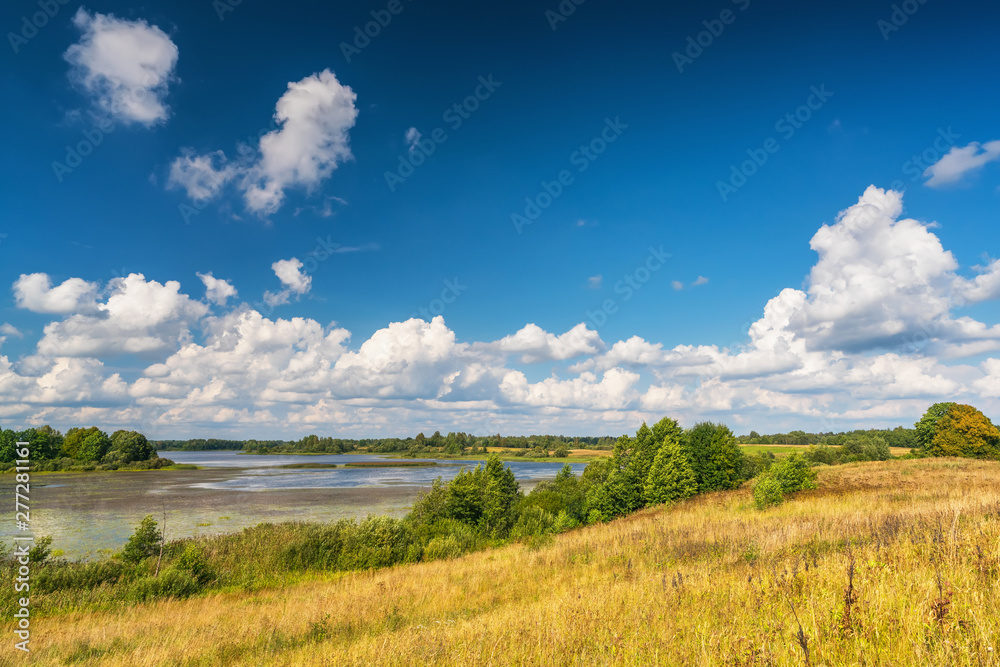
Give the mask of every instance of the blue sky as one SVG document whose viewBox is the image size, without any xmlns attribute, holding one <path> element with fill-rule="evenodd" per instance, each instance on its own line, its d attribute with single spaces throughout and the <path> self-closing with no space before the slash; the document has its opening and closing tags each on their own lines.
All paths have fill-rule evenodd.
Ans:
<svg viewBox="0 0 1000 667">
<path fill-rule="evenodd" d="M 618 434 L 659 416 L 726 422 L 736 431 L 825 430 L 911 423 L 935 400 L 959 398 L 995 414 L 1000 407 L 997 208 L 1000 180 L 993 36 L 1000 9 L 982 2 L 824 5 L 747 0 L 668 6 L 651 3 L 343 3 L 331 9 L 293 1 L 272 7 L 253 4 L 9 2 L 0 15 L 5 32 L 2 255 L 8 295 L 0 301 L 0 423 L 138 427 L 155 437 L 412 434 L 421 429 Z"/>
</svg>

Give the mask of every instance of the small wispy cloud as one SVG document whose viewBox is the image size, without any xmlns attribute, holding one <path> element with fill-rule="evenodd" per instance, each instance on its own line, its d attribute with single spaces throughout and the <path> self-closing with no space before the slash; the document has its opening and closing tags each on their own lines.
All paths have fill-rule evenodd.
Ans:
<svg viewBox="0 0 1000 667">
<path fill-rule="evenodd" d="M 415 127 L 411 127 L 405 132 L 404 139 L 410 151 L 414 151 L 422 135 Z"/>
<path fill-rule="evenodd" d="M 709 282 L 709 279 L 703 276 L 699 275 L 697 279 L 692 282 L 692 286 L 698 286 L 706 284 Z"/>
<path fill-rule="evenodd" d="M 980 169 L 989 162 L 1000 160 L 1000 140 L 985 143 L 981 145 L 977 142 L 973 142 L 964 147 L 954 147 L 936 163 L 927 168 L 922 175 L 929 178 L 925 184 L 929 187 L 937 187 L 957 183 L 967 175 Z"/>
<path fill-rule="evenodd" d="M 598 274 L 594 276 L 588 277 L 587 282 L 589 289 L 600 289 L 603 282 L 602 274 Z"/>
<path fill-rule="evenodd" d="M 376 251 L 380 249 L 379 243 L 368 243 L 358 246 L 341 246 L 339 245 L 331 249 L 330 252 L 336 254 L 360 252 L 372 251 Z"/>
<path fill-rule="evenodd" d="M 676 280 L 674 280 L 671 284 L 674 290 L 682 290 L 684 287 L 684 283 L 680 281 Z"/>
<path fill-rule="evenodd" d="M 302 212 L 311 211 L 319 217 L 328 218 L 334 216 L 333 201 L 343 206 L 347 206 L 347 201 L 339 197 L 334 196 L 330 196 L 325 198 L 321 206 L 313 205 L 309 205 L 298 207 L 294 210 L 293 215 L 297 218 Z"/>
<path fill-rule="evenodd" d="M 0 325 L 0 334 L 7 336 L 13 336 L 18 338 L 22 338 L 24 337 L 23 333 L 19 331 L 16 327 L 8 323 L 3 323 L 5 324 Z"/>
</svg>

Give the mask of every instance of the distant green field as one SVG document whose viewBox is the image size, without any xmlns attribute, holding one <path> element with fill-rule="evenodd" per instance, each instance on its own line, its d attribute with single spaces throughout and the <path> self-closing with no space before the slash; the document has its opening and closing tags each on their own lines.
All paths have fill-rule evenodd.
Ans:
<svg viewBox="0 0 1000 667">
<path fill-rule="evenodd" d="M 740 448 L 747 453 L 772 453 L 776 456 L 781 456 L 796 452 L 805 452 L 809 446 L 803 445 L 740 445 Z M 894 447 L 889 449 L 893 456 L 900 456 L 906 454 L 910 451 L 908 448 Z"/>
<path fill-rule="evenodd" d="M 795 452 L 804 452 L 808 446 L 790 445 L 739 445 L 744 452 L 751 453 L 772 453 L 776 456 L 789 454 Z"/>
</svg>

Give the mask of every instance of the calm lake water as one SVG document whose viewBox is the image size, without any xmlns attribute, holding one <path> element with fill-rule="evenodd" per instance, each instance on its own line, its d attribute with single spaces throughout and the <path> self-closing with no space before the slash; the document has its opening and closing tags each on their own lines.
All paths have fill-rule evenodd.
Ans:
<svg viewBox="0 0 1000 667">
<path fill-rule="evenodd" d="M 189 463 L 212 468 L 243 468 L 242 472 L 222 482 L 206 482 L 198 486 L 209 488 L 254 491 L 278 489 L 295 489 L 381 487 L 401 485 L 427 487 L 439 476 L 446 481 L 452 479 L 463 468 L 473 469 L 477 464 L 485 464 L 485 460 L 416 459 L 421 462 L 435 462 L 433 466 L 403 466 L 396 468 L 287 469 L 280 466 L 292 464 L 313 463 L 345 464 L 370 461 L 412 463 L 415 459 L 394 459 L 390 457 L 373 455 L 314 455 L 306 456 L 286 455 L 248 455 L 235 452 L 199 452 L 165 451 L 158 454 L 179 463 Z M 522 486 L 532 487 L 538 480 L 554 478 L 565 463 L 563 462 L 506 462 Z M 574 474 L 581 474 L 586 464 L 573 464 Z"/>
<path fill-rule="evenodd" d="M 279 466 L 306 463 L 344 463 L 394 459 L 375 455 L 262 456 L 225 452 L 163 452 L 159 454 L 176 462 L 204 466 L 203 470 L 31 474 L 30 505 L 34 536 L 52 535 L 54 547 L 70 558 L 93 558 L 120 549 L 143 516 L 151 513 L 162 526 L 165 522 L 167 539 L 232 532 L 263 522 L 302 521 L 329 521 L 383 514 L 397 517 L 405 514 L 420 492 L 439 476 L 448 481 L 463 468 L 472 468 L 481 461 L 437 460 L 433 467 L 292 469 Z M 541 480 L 554 478 L 564 463 L 507 462 L 525 492 Z M 14 491 L 14 475 L 1 475 L 0 492 L 12 499 Z M 15 531 L 10 522 L 1 523 L 0 536 L 9 546 Z M 574 473 L 580 475 L 586 464 L 573 464 Z"/>
</svg>

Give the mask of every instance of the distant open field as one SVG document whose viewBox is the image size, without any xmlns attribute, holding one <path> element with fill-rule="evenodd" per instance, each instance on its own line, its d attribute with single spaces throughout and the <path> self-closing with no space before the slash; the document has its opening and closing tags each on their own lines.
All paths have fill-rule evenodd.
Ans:
<svg viewBox="0 0 1000 667">
<path fill-rule="evenodd" d="M 612 455 L 612 450 L 587 449 L 581 448 L 579 449 L 569 449 L 570 459 L 575 459 L 574 463 L 584 460 L 595 460 Z M 499 447 L 488 447 L 487 452 L 513 457 L 513 453 L 521 450 Z M 549 456 L 553 456 L 554 450 L 548 450 Z M 523 457 L 514 457 L 514 459 L 519 458 Z"/>
<path fill-rule="evenodd" d="M 798 445 L 740 445 L 742 450 L 749 453 L 762 452 L 772 453 L 776 456 L 785 455 L 796 452 L 803 452 L 808 449 L 808 446 Z M 890 449 L 892 456 L 900 456 L 909 453 L 911 449 L 895 447 Z"/>
<path fill-rule="evenodd" d="M 749 489 L 707 494 L 671 507 L 650 509 L 611 523 L 571 531 L 535 548 L 519 544 L 458 558 L 361 573 L 327 575 L 252 594 L 235 590 L 182 601 L 161 601 L 118 612 L 76 613 L 32 619 L 32 655 L 37 664 L 124 665 L 567 665 L 575 664 L 792 666 L 811 665 L 998 665 L 1000 648 L 1000 584 L 1000 463 L 953 459 L 924 459 L 843 465 L 820 469 L 819 487 L 764 513 L 753 508 Z"/>
</svg>

